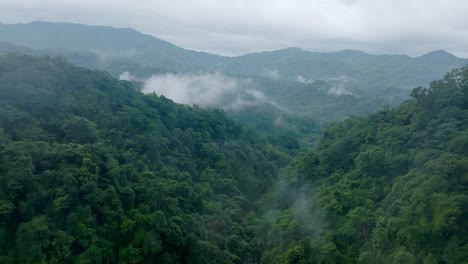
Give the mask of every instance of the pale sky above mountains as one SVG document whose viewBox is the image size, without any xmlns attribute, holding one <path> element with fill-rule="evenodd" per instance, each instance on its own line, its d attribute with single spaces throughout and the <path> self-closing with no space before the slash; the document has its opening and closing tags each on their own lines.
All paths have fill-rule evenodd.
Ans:
<svg viewBox="0 0 468 264">
<path fill-rule="evenodd" d="M 388 1 L 366 0 L 187 0 L 128 0 L 0 0 L 0 23 L 25 23 L 35 21 L 68 22 L 119 27 L 129 27 L 171 42 L 185 48 L 205 51 L 226 55 L 238 55 L 258 51 L 279 49 L 293 46 L 312 51 L 336 51 L 344 49 L 356 49 L 375 54 L 405 54 L 416 56 L 435 50 L 443 49 L 461 57 L 468 57 L 468 0 L 396 0 Z"/>
</svg>

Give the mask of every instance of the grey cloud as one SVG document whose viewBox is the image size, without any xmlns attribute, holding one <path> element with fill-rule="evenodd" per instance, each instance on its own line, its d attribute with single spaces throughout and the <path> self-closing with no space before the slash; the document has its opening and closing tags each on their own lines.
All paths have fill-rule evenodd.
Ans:
<svg viewBox="0 0 468 264">
<path fill-rule="evenodd" d="M 315 51 L 333 51 L 349 48 L 358 49 L 373 53 L 402 53 L 417 55 L 436 49 L 444 49 L 463 56 L 468 53 L 468 2 L 463 0 L 412 0 L 375 1 L 371 0 L 320 0 L 316 1 L 300 0 L 261 0 L 251 1 L 205 0 L 187 1 L 177 0 L 167 1 L 79 0 L 60 1 L 56 0 L 5 0 L 0 3 L 0 15 L 5 23 L 29 22 L 34 20 L 63 21 L 124 27 L 130 27 L 165 39 L 183 47 L 232 55 L 249 52 L 282 48 L 289 46 L 296 46 Z"/>
</svg>

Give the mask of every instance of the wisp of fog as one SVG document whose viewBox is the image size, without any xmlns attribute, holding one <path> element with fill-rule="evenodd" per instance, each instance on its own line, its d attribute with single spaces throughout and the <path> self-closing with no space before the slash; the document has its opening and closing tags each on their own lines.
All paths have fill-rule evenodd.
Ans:
<svg viewBox="0 0 468 264">
<path fill-rule="evenodd" d="M 143 83 L 142 93 L 155 93 L 166 97 L 178 103 L 190 105 L 198 105 L 202 107 L 220 107 L 226 110 L 235 111 L 239 111 L 246 107 L 261 103 L 272 103 L 260 90 L 256 89 L 254 82 L 248 78 L 240 78 L 228 76 L 218 73 L 180 74 L 169 73 L 156 75 L 143 79 L 139 79 L 127 71 L 118 76 L 120 80 L 133 81 L 139 81 Z"/>
</svg>

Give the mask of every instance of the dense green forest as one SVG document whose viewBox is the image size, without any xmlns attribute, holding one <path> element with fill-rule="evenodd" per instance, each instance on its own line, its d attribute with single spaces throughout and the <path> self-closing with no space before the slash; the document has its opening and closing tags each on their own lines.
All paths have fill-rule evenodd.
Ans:
<svg viewBox="0 0 468 264">
<path fill-rule="evenodd" d="M 349 118 L 328 128 L 314 149 L 303 149 L 297 134 L 288 133 L 265 137 L 226 116 L 223 111 L 176 104 L 162 96 L 141 93 L 138 83 L 117 80 L 107 73 L 73 66 L 61 58 L 42 57 L 8 54 L 0 57 L 0 263 L 426 263 L 467 263 L 468 257 L 468 68 L 453 71 L 427 88 L 418 87 L 411 92 L 412 99 L 397 107 L 388 107 L 365 118 Z M 317 132 L 304 124 L 302 133 Z"/>
<path fill-rule="evenodd" d="M 351 118 L 330 127 L 325 133 L 316 150 L 303 156 L 287 168 L 281 179 L 270 195 L 267 205 L 275 211 L 264 219 L 269 224 L 267 240 L 276 242 L 263 255 L 262 263 L 464 263 L 468 261 L 468 67 L 448 73 L 443 80 L 432 82 L 430 88 L 419 87 L 412 91 L 412 99 L 395 108 L 386 108 L 365 118 Z"/>
<path fill-rule="evenodd" d="M 276 141 L 281 151 L 230 119 L 218 110 L 204 110 L 176 104 L 165 98 L 154 95 L 143 95 L 129 82 L 115 80 L 104 72 L 96 72 L 72 66 L 61 59 L 39 58 L 17 55 L 7 55 L 0 58 L 0 165 L 1 263 L 156 263 L 209 263 L 254 262 L 262 256 L 253 234 L 252 213 L 259 198 L 275 180 L 277 170 L 289 162 L 288 152 L 294 152 L 298 144 L 290 139 Z"/>
</svg>

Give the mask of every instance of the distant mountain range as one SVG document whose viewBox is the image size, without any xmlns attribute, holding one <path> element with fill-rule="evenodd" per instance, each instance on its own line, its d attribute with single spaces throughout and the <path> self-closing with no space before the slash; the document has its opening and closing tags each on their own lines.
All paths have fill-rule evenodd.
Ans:
<svg viewBox="0 0 468 264">
<path fill-rule="evenodd" d="M 91 26 L 69 23 L 32 22 L 27 24 L 0 24 L 0 41 L 35 49 L 46 50 L 60 52 L 72 52 L 91 53 L 98 54 L 101 59 L 118 58 L 129 58 L 145 66 L 151 67 L 155 66 L 175 70 L 197 70 L 202 68 L 206 65 L 216 64 L 223 57 L 202 52 L 198 52 L 184 49 L 170 43 L 149 35 L 143 34 L 130 28 L 115 28 L 103 26 Z"/>
<path fill-rule="evenodd" d="M 154 67 L 176 71 L 198 71 L 202 70 L 215 71 L 247 76 L 256 75 L 270 77 L 268 73 L 277 73 L 275 77 L 290 80 L 295 80 L 303 78 L 310 81 L 345 76 L 363 81 L 373 82 L 378 79 L 386 79 L 389 85 L 393 84 L 400 88 L 406 88 L 426 84 L 454 68 L 468 64 L 468 59 L 459 58 L 443 50 L 435 51 L 415 58 L 404 55 L 371 55 L 361 51 L 349 50 L 327 53 L 311 52 L 296 48 L 290 48 L 274 51 L 254 53 L 236 57 L 227 57 L 184 49 L 166 41 L 157 38 L 128 28 L 116 28 L 104 26 L 91 26 L 79 24 L 67 23 L 33 22 L 26 24 L 0 24 L 0 41 L 28 48 L 60 52 L 76 52 L 98 54 L 101 60 L 127 58 L 146 67 Z"/>
<path fill-rule="evenodd" d="M 249 109 L 256 108 L 254 113 L 261 113 L 276 107 L 275 112 L 306 116 L 325 122 L 338 120 L 351 115 L 363 115 L 376 110 L 386 103 L 397 104 L 406 99 L 412 89 L 418 86 L 427 86 L 432 80 L 442 78 L 446 72 L 468 64 L 468 59 L 459 58 L 443 50 L 434 51 L 419 57 L 412 57 L 405 55 L 373 55 L 354 50 L 345 50 L 337 52 L 323 53 L 306 51 L 299 48 L 289 48 L 281 50 L 255 53 L 234 57 L 228 57 L 185 49 L 155 37 L 127 28 L 118 28 L 67 23 L 34 22 L 26 24 L 0 24 L 0 54 L 13 51 L 34 55 L 62 55 L 73 63 L 89 68 L 105 70 L 117 77 L 126 72 L 142 81 L 150 76 L 171 73 L 176 75 L 210 73 L 217 72 L 233 78 L 249 80 L 251 84 L 244 88 L 244 97 L 248 97 L 252 87 L 266 98 L 261 104 L 249 104 Z M 226 99 L 222 103 L 209 105 L 216 107 L 226 107 Z M 228 98 L 235 101 L 240 98 Z"/>
</svg>

